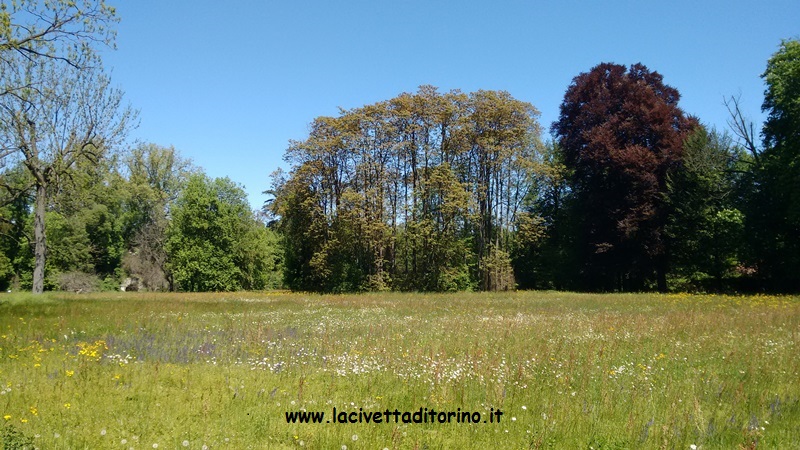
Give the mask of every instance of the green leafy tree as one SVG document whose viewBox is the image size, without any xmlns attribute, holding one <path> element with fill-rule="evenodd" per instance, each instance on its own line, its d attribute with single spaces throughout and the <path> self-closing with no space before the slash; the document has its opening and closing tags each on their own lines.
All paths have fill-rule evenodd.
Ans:
<svg viewBox="0 0 800 450">
<path fill-rule="evenodd" d="M 247 202 L 244 190 L 227 178 L 217 178 L 212 180 L 201 174 L 193 174 L 189 178 L 186 186 L 171 209 L 171 221 L 167 232 L 166 251 L 169 259 L 167 267 L 179 289 L 189 291 L 232 291 L 244 289 L 265 289 L 272 278 L 268 272 L 276 270 L 274 252 L 269 248 L 270 238 L 261 223 L 255 220 Z"/>
<path fill-rule="evenodd" d="M 468 215 L 472 200 L 466 187 L 460 182 L 448 163 L 444 163 L 431 169 L 424 175 L 420 188 L 421 194 L 420 203 L 425 213 L 420 212 L 418 221 L 407 228 L 406 232 L 413 232 L 419 236 L 424 236 L 420 265 L 422 269 L 421 277 L 415 281 L 415 287 L 428 291 L 453 291 L 472 290 L 477 284 L 472 279 L 469 262 L 476 259 L 471 245 L 471 241 L 459 226 L 459 221 Z M 503 259 L 495 265 L 495 280 L 499 279 L 498 273 L 508 267 Z"/>
<path fill-rule="evenodd" d="M 76 276 L 94 279 L 96 287 L 100 287 L 102 281 L 106 281 L 106 287 L 111 288 L 118 282 L 121 258 L 124 252 L 122 201 L 126 192 L 125 181 L 120 174 L 113 158 L 104 158 L 96 164 L 87 160 L 79 162 L 60 182 L 57 187 L 49 192 L 45 222 L 50 237 L 47 248 L 45 288 L 49 289 L 61 287 L 60 279 L 66 274 L 81 274 Z M 33 194 L 29 193 L 18 198 L 0 210 L 6 229 L 4 251 L 13 262 L 15 283 L 30 289 L 32 282 L 33 255 L 31 247 L 33 226 Z M 29 172 L 25 168 L 5 172 L 1 178 L 8 183 L 28 186 Z"/>
<path fill-rule="evenodd" d="M 61 214 L 84 230 L 91 244 L 87 253 L 93 273 L 102 278 L 116 277 L 125 248 L 124 237 L 124 219 L 122 203 L 127 193 L 127 184 L 119 172 L 118 162 L 116 157 L 107 156 L 95 162 L 87 159 L 79 161 L 74 168 L 58 187 L 57 191 L 51 194 L 49 212 Z M 50 245 L 60 245 L 60 242 L 54 241 Z"/>
<path fill-rule="evenodd" d="M 108 5 L 104 1 L 90 0 L 51 0 L 44 2 L 33 0 L 0 1 L 0 63 L 10 65 L 17 64 L 19 57 L 38 63 L 48 59 L 64 63 L 74 68 L 84 68 L 92 63 L 91 58 L 86 58 L 86 50 L 98 44 L 113 46 L 115 35 L 114 24 L 119 20 L 113 7 Z M 7 94 L 32 84 L 5 84 L 3 94 Z"/>
<path fill-rule="evenodd" d="M 313 122 L 308 139 L 292 143 L 285 158 L 293 166 L 288 177 L 281 177 L 273 186 L 274 201 L 268 207 L 278 219 L 285 239 L 287 284 L 294 289 L 332 291 L 399 289 L 406 290 L 511 289 L 516 286 L 510 256 L 516 219 L 528 190 L 531 171 L 530 156 L 539 139 L 538 112 L 529 104 L 514 99 L 507 92 L 481 91 L 470 94 L 453 91 L 443 94 L 430 86 L 422 86 L 416 94 L 403 94 L 390 100 L 343 112 L 337 117 L 319 117 Z"/>
<path fill-rule="evenodd" d="M 770 289 L 800 291 L 800 182 L 800 40 L 789 40 L 782 43 L 779 50 L 768 60 L 767 68 L 762 76 L 767 86 L 762 110 L 768 114 L 763 130 L 763 150 L 754 169 L 754 181 L 748 216 L 748 235 L 752 237 L 754 256 L 759 275 Z"/>
<path fill-rule="evenodd" d="M 123 158 L 125 170 L 127 174 L 127 183 L 123 200 L 123 233 L 127 246 L 123 264 L 126 273 L 138 280 L 141 288 L 149 290 L 168 290 L 172 283 L 167 268 L 167 256 L 165 248 L 170 209 L 185 186 L 189 176 L 198 171 L 188 159 L 183 158 L 173 147 L 163 147 L 153 144 L 141 144 L 133 149 Z"/>
<path fill-rule="evenodd" d="M 327 262 L 327 253 L 325 249 L 328 232 L 328 223 L 321 206 L 319 194 L 312 187 L 312 170 L 308 165 L 304 164 L 294 170 L 293 176 L 286 180 L 281 173 L 276 173 L 273 182 L 273 189 L 269 192 L 276 197 L 269 205 L 270 213 L 279 217 L 278 228 L 284 240 L 284 282 L 291 290 L 308 291 L 333 290 L 330 269 Z"/>
<path fill-rule="evenodd" d="M 32 216 L 30 212 L 33 196 L 31 189 L 30 175 L 20 163 L 4 171 L 0 175 L 0 184 L 3 190 L 3 200 L 0 204 L 0 289 L 17 288 L 22 285 L 30 286 L 31 269 L 33 264 L 32 241 Z"/>
<path fill-rule="evenodd" d="M 539 146 L 540 127 L 535 119 L 539 113 L 532 105 L 515 99 L 506 92 L 488 91 L 479 91 L 471 95 L 462 119 L 465 125 L 462 129 L 464 142 L 468 145 L 463 154 L 468 157 L 470 170 L 465 181 L 471 185 L 476 195 L 477 212 L 475 237 L 479 288 L 483 290 L 504 290 L 516 288 L 509 252 L 511 245 L 511 233 L 517 213 L 530 187 L 531 163 L 535 149 Z"/>
<path fill-rule="evenodd" d="M 529 181 L 530 189 L 523 208 L 523 213 L 518 215 L 512 257 L 518 283 L 521 288 L 532 289 L 564 289 L 577 277 L 576 264 L 570 239 L 575 233 L 570 227 L 575 221 L 570 216 L 575 210 L 569 207 L 569 186 L 570 174 L 563 160 L 563 153 L 556 142 L 550 141 L 538 149 L 532 159 L 533 171 Z"/>
<path fill-rule="evenodd" d="M 0 158 L 4 163 L 21 161 L 31 174 L 35 195 L 34 218 L 34 248 L 33 293 L 41 293 L 44 287 L 46 252 L 45 218 L 48 204 L 48 193 L 57 190 L 60 182 L 83 160 L 97 162 L 108 148 L 113 146 L 123 137 L 133 118 L 133 112 L 121 105 L 122 93 L 110 87 L 110 81 L 104 73 L 94 45 L 112 43 L 114 33 L 105 26 L 115 20 L 114 11 L 100 2 L 74 1 L 36 2 L 22 1 L 8 6 L 4 3 L 0 21 L 0 98 Z"/>
<path fill-rule="evenodd" d="M 34 221 L 35 261 L 33 280 L 33 292 L 38 293 L 43 291 L 46 250 L 45 220 L 48 204 L 48 193 L 57 190 L 59 184 L 83 161 L 99 162 L 107 148 L 116 144 L 128 128 L 132 115 L 131 111 L 121 107 L 122 93 L 110 88 L 108 79 L 103 74 L 92 71 L 76 71 L 66 75 L 48 60 L 42 67 L 21 63 L 15 76 L 35 78 L 44 84 L 46 88 L 24 90 L 17 95 L 7 95 L 0 97 L 0 126 L 3 138 L 3 158 L 19 158 L 32 176 L 35 193 Z"/>
<path fill-rule="evenodd" d="M 741 263 L 744 235 L 744 215 L 739 209 L 737 185 L 741 178 L 739 164 L 741 153 L 733 145 L 729 136 L 700 127 L 686 140 L 680 168 L 668 176 L 667 195 L 668 206 L 671 210 L 666 230 L 669 240 L 668 246 L 670 254 L 671 272 L 677 277 L 676 281 L 683 280 L 690 284 L 681 287 L 723 289 L 723 279 L 733 277 L 735 268 Z"/>
</svg>

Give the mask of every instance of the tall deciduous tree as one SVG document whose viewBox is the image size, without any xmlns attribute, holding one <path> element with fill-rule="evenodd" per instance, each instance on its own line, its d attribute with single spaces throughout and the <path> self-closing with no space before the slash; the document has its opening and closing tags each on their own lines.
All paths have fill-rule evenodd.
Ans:
<svg viewBox="0 0 800 450">
<path fill-rule="evenodd" d="M 538 113 L 531 105 L 515 99 L 505 92 L 481 91 L 469 94 L 453 91 L 443 94 L 430 86 L 422 86 L 416 94 L 403 94 L 391 100 L 347 111 L 336 117 L 320 117 L 313 122 L 308 139 L 292 143 L 285 158 L 293 165 L 289 178 L 280 180 L 273 191 L 277 197 L 270 207 L 281 220 L 286 239 L 286 282 L 293 288 L 320 290 L 405 289 L 414 290 L 511 289 L 515 285 L 510 258 L 511 242 L 519 209 L 530 185 L 531 154 L 539 139 Z"/>
<path fill-rule="evenodd" d="M 113 45 L 114 32 L 110 25 L 117 21 L 114 10 L 102 1 L 83 0 L 77 1 L 58 0 L 43 2 L 22 0 L 8 5 L 4 2 L 0 14 L 0 111 L 3 143 L 0 154 L 3 164 L 20 159 L 31 174 L 35 190 L 33 292 L 38 293 L 43 291 L 46 252 L 45 219 L 48 192 L 83 159 L 96 161 L 105 149 L 122 136 L 131 119 L 130 111 L 121 107 L 121 92 L 111 88 L 94 47 L 98 45 Z"/>
<path fill-rule="evenodd" d="M 734 146 L 729 136 L 700 126 L 685 141 L 681 167 L 669 176 L 667 185 L 668 191 L 667 199 L 670 211 L 666 231 L 669 239 L 670 259 L 670 271 L 680 279 L 691 284 L 683 288 L 704 288 L 723 289 L 723 279 L 733 276 L 733 271 L 741 261 L 743 236 L 744 216 L 740 209 L 739 198 L 736 191 L 742 172 L 738 166 L 742 151 Z"/>
<path fill-rule="evenodd" d="M 520 287 L 530 289 L 562 289 L 569 286 L 573 278 L 570 240 L 574 230 L 568 228 L 575 223 L 568 215 L 575 212 L 569 206 L 569 181 L 571 177 L 563 161 L 563 153 L 556 142 L 549 141 L 532 157 L 533 175 L 528 182 L 530 186 L 528 195 L 523 206 L 524 212 L 518 216 L 513 252 L 515 274 Z"/>
<path fill-rule="evenodd" d="M 476 236 L 478 263 L 479 285 L 482 290 L 505 290 L 515 288 L 509 252 L 510 236 L 519 209 L 529 189 L 533 155 L 540 132 L 538 123 L 534 120 L 538 112 L 532 105 L 513 99 L 507 92 L 479 91 L 470 96 L 466 113 L 463 118 L 467 125 L 462 128 L 469 146 L 467 153 L 470 163 L 470 181 L 476 194 L 478 219 Z"/>
<path fill-rule="evenodd" d="M 800 197 L 800 40 L 789 40 L 782 43 L 779 50 L 768 61 L 767 68 L 762 76 L 767 86 L 762 110 L 768 114 L 763 130 L 763 151 L 756 163 L 753 190 L 749 211 L 749 233 L 755 244 L 754 252 L 759 274 L 768 284 L 770 288 L 780 290 L 800 290 Z"/>
<path fill-rule="evenodd" d="M 167 268 L 167 255 L 165 249 L 166 233 L 169 222 L 169 210 L 186 184 L 188 177 L 197 170 L 188 159 L 184 158 L 172 147 L 164 147 L 153 144 L 141 144 L 130 151 L 123 160 L 128 177 L 127 194 L 124 199 L 125 228 L 124 233 L 128 251 L 124 259 L 124 267 L 128 274 L 140 281 L 142 288 L 149 290 L 166 290 L 172 285 Z"/>
<path fill-rule="evenodd" d="M 98 67 L 75 69 L 67 69 L 57 60 L 26 61 L 18 57 L 20 63 L 3 71 L 3 79 L 12 81 L 8 84 L 21 85 L 34 79 L 33 85 L 0 97 L 0 128 L 2 132 L 2 160 L 21 160 L 32 176 L 35 192 L 34 223 L 35 261 L 32 291 L 39 293 L 43 290 L 46 247 L 45 224 L 44 220 L 48 202 L 48 191 L 53 189 L 83 160 L 97 162 L 107 148 L 117 143 L 124 135 L 133 117 L 131 110 L 122 106 L 122 92 L 110 86 L 110 81 Z"/>
<path fill-rule="evenodd" d="M 277 258 L 274 251 L 275 239 L 264 226 L 253 217 L 242 188 L 226 178 L 210 179 L 202 174 L 192 174 L 171 211 L 172 218 L 168 232 L 166 251 L 169 257 L 168 267 L 179 289 L 189 291 L 222 291 L 262 289 L 269 287 L 273 277 L 272 272 L 279 270 Z"/>
<path fill-rule="evenodd" d="M 10 2 L 3 1 L 0 6 L 0 95 L 25 95 L 25 91 L 30 89 L 41 90 L 46 89 L 45 81 L 34 77 L 20 77 L 15 74 L 19 65 L 39 66 L 51 64 L 62 66 L 62 70 L 90 70 L 99 68 L 99 61 L 95 49 L 98 45 L 113 47 L 116 34 L 114 26 L 119 20 L 113 7 L 100 0 L 54 0 L 43 2 L 36 0 L 18 0 Z"/>
<path fill-rule="evenodd" d="M 695 121 L 687 118 L 678 106 L 679 94 L 677 90 L 664 84 L 662 76 L 640 64 L 633 65 L 628 69 L 620 65 L 604 63 L 574 78 L 565 95 L 558 121 L 552 125 L 564 154 L 564 163 L 574 173 L 571 182 L 576 207 L 580 213 L 580 234 L 576 239 L 584 288 L 607 290 L 645 289 L 646 282 L 655 274 L 659 290 L 666 290 L 666 250 L 664 236 L 667 211 L 663 202 L 668 172 L 680 161 L 683 140 L 695 125 Z"/>
</svg>

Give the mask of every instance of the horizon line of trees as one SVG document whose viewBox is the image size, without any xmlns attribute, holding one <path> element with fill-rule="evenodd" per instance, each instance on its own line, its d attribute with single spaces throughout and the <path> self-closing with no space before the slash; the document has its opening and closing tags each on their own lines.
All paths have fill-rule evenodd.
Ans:
<svg viewBox="0 0 800 450">
<path fill-rule="evenodd" d="M 123 104 L 123 92 L 113 87 L 97 50 L 114 46 L 114 25 L 119 19 L 114 8 L 101 0 L 55 0 L 43 3 L 35 0 L 19 0 L 0 7 L 0 289 L 29 289 L 38 294 L 49 288 L 80 291 L 118 288 L 125 279 L 128 289 L 203 291 L 275 288 L 281 284 L 277 238 L 250 209 L 243 189 L 228 178 L 211 179 L 171 149 L 145 143 L 126 150 L 127 132 L 137 125 L 137 112 Z"/>
<path fill-rule="evenodd" d="M 711 130 L 679 108 L 680 93 L 646 66 L 603 63 L 575 77 L 567 90 L 549 140 L 544 139 L 537 108 L 502 91 L 440 92 L 430 85 L 388 100 L 313 120 L 307 139 L 291 142 L 284 158 L 291 168 L 272 174 L 271 199 L 260 212 L 251 211 L 242 187 L 227 178 L 211 179 L 172 149 L 152 144 L 128 145 L 127 132 L 137 124 L 137 112 L 124 104 L 122 91 L 112 86 L 97 49 L 114 46 L 116 10 L 101 0 L 16 1 L 0 9 L 0 289 L 73 290 L 118 289 L 123 282 L 131 289 L 203 291 L 280 288 L 321 292 L 506 290 L 520 288 L 610 291 L 680 290 L 800 292 L 800 40 L 785 40 L 768 62 L 763 76 L 767 87 L 762 109 L 768 116 L 760 131 L 743 115 L 737 98 L 726 99 L 731 131 Z"/>
<path fill-rule="evenodd" d="M 439 92 L 432 86 L 421 86 L 417 93 L 315 119 L 306 140 L 292 142 L 285 156 L 291 172 L 275 172 L 270 193 L 275 197 L 265 205 L 284 241 L 284 280 L 290 289 L 330 292 L 381 290 L 442 291 L 530 288 L 599 291 L 694 290 L 800 292 L 800 40 L 787 40 L 768 62 L 763 77 L 767 85 L 763 110 L 769 114 L 760 135 L 740 110 L 738 97 L 724 100 L 730 114 L 730 132 L 709 129 L 679 107 L 680 92 L 664 83 L 662 75 L 640 64 L 625 66 L 605 62 L 575 77 L 565 93 L 558 120 L 551 126 L 552 139 L 544 142 L 536 108 L 501 91 Z"/>
<path fill-rule="evenodd" d="M 292 143 L 285 157 L 294 167 L 289 179 L 276 174 L 270 211 L 280 218 L 277 228 L 286 240 L 285 281 L 291 289 L 338 291 L 400 289 L 429 291 L 474 289 L 489 290 L 514 288 L 510 255 L 514 242 L 514 226 L 529 187 L 528 180 L 539 132 L 536 109 L 504 92 L 480 91 L 469 94 L 453 91 L 442 94 L 430 86 L 422 86 L 417 94 L 404 94 L 392 100 L 340 113 L 340 117 L 320 117 L 312 124 L 309 139 Z"/>
</svg>

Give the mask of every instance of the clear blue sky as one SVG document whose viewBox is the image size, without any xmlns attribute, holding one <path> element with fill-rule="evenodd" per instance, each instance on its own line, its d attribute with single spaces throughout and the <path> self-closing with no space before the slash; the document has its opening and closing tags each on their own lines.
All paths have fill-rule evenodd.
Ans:
<svg viewBox="0 0 800 450">
<path fill-rule="evenodd" d="M 603 61 L 628 65 L 640 62 L 664 75 L 665 82 L 681 91 L 681 108 L 713 126 L 724 129 L 727 116 L 722 97 L 740 94 L 747 113 L 760 124 L 764 85 L 760 77 L 768 58 L 776 51 L 782 39 L 800 36 L 800 1 L 705 1 L 701 0 L 633 1 L 450 1 L 420 0 L 370 1 L 238 0 L 224 2 L 205 0 L 110 0 L 120 15 L 116 51 L 103 51 L 106 64 L 113 69 L 113 82 L 125 91 L 128 101 L 140 111 L 141 124 L 131 138 L 176 148 L 213 177 L 227 176 L 244 185 L 254 210 L 267 198 L 260 193 L 269 187 L 269 174 L 279 166 L 288 169 L 282 158 L 289 140 L 305 139 L 309 123 L 317 116 L 336 115 L 339 107 L 352 108 L 388 99 L 427 83 L 444 90 L 507 90 L 517 99 L 532 103 L 541 113 L 540 122 L 546 130 L 557 117 L 559 105 L 572 78 Z"/>
</svg>

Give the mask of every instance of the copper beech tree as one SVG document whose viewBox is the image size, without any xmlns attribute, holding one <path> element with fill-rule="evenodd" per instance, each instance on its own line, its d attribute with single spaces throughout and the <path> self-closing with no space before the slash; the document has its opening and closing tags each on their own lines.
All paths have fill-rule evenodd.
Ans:
<svg viewBox="0 0 800 450">
<path fill-rule="evenodd" d="M 655 279 L 659 290 L 666 290 L 667 252 L 664 230 L 667 216 L 665 201 L 667 174 L 679 165 L 684 140 L 697 124 L 695 119 L 687 117 L 678 106 L 679 94 L 677 90 L 663 83 L 662 76 L 641 64 L 629 66 L 604 63 L 574 78 L 565 95 L 558 120 L 552 128 L 557 136 L 565 164 L 572 172 L 571 186 L 575 220 L 580 222 L 574 237 L 579 287 L 593 290 L 642 290 Z"/>
</svg>

